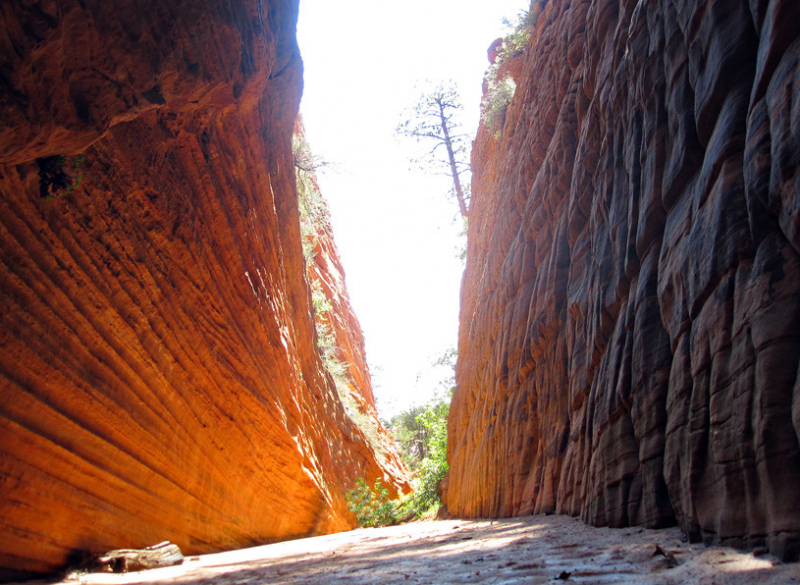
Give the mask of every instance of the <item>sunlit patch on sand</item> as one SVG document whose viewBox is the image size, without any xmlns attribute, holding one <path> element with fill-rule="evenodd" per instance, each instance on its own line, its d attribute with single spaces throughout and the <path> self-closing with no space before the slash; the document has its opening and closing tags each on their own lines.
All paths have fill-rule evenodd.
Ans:
<svg viewBox="0 0 800 585">
<path fill-rule="evenodd" d="M 79 575 L 75 580 L 86 585 L 117 585 L 141 583 L 174 583 L 198 585 L 295 585 L 450 584 L 471 583 L 499 585 L 569 582 L 596 585 L 621 583 L 635 585 L 800 585 L 800 565 L 782 564 L 770 556 L 756 557 L 751 553 L 687 543 L 676 528 L 664 530 L 592 528 L 564 515 L 501 520 L 420 522 L 386 528 L 366 529 L 198 557 L 189 557 L 183 565 L 139 573 Z"/>
</svg>

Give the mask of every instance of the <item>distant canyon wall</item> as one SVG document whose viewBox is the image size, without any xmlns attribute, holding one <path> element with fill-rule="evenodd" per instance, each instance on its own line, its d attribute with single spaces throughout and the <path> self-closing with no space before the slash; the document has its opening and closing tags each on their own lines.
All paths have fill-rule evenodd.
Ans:
<svg viewBox="0 0 800 585">
<path fill-rule="evenodd" d="M 397 488 L 407 485 L 402 465 L 379 463 L 375 450 L 347 411 L 320 357 L 301 242 L 291 137 L 302 86 L 302 66 L 295 40 L 296 0 L 85 2 L 8 3 L 0 11 L 0 311 L 0 580 L 50 573 L 86 553 L 173 541 L 189 554 L 342 530 L 353 526 L 342 495 L 356 477 L 382 478 Z M 363 358 L 351 373 L 365 402 L 373 404 Z M 357 346 L 362 337 L 349 313 L 341 317 Z"/>
<path fill-rule="evenodd" d="M 388 487 L 392 496 L 411 491 L 410 472 L 403 461 L 394 440 L 378 417 L 367 358 L 364 337 L 356 314 L 351 304 L 345 281 L 345 273 L 334 237 L 329 208 L 318 183 L 317 166 L 324 171 L 327 162 L 314 156 L 312 146 L 308 144 L 302 119 L 299 115 L 295 125 L 294 144 L 301 229 L 307 279 L 311 288 L 318 347 L 326 369 L 332 376 L 337 393 L 350 417 L 366 435 L 367 443 L 377 456 L 380 466 L 361 476 L 371 485 L 379 479 Z"/>
<path fill-rule="evenodd" d="M 502 66 L 518 85 L 498 131 L 482 125 L 473 152 L 474 180 L 461 311 L 457 384 L 449 421 L 451 469 L 444 493 L 449 512 L 462 516 L 509 516 L 552 511 L 575 515 L 594 525 L 680 526 L 692 539 L 742 546 L 764 546 L 785 559 L 800 557 L 800 212 L 800 5 L 795 0 L 554 0 L 539 2 L 529 50 Z"/>
</svg>

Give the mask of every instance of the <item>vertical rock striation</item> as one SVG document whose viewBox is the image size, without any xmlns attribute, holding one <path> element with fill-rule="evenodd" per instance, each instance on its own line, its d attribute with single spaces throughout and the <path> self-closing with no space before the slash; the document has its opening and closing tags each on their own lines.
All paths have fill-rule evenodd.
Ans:
<svg viewBox="0 0 800 585">
<path fill-rule="evenodd" d="M 381 468 L 361 431 L 349 418 L 317 351 L 301 243 L 291 140 L 301 89 L 301 64 L 294 36 L 297 8 L 295 0 L 209 0 L 117 2 L 87 0 L 79 2 L 4 3 L 0 10 L 0 381 L 0 580 L 51 572 L 83 552 L 145 546 L 169 539 L 189 554 L 351 528 L 342 493 L 357 476 L 384 476 L 401 485 L 397 469 Z"/>
<path fill-rule="evenodd" d="M 507 516 L 552 511 L 578 515 L 594 525 L 680 525 L 691 539 L 745 546 L 767 545 L 773 553 L 792 560 L 800 555 L 800 212 L 800 84 L 800 5 L 790 0 L 553 0 L 535 3 L 539 13 L 528 52 L 514 68 L 518 87 L 499 136 L 482 127 L 473 152 L 474 177 L 467 264 L 462 296 L 457 383 L 449 424 L 451 469 L 445 499 L 450 512 L 462 516 Z"/>
</svg>

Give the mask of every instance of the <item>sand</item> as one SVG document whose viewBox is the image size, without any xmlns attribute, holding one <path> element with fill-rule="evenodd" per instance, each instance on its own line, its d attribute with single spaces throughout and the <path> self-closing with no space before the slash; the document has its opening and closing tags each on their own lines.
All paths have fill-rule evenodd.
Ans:
<svg viewBox="0 0 800 585">
<path fill-rule="evenodd" d="M 800 585 L 800 564 L 783 564 L 771 556 L 685 543 L 678 529 L 652 530 L 637 528 L 616 529 L 588 527 L 573 518 L 561 516 L 534 516 L 506 520 L 417 522 L 393 527 L 366 529 L 222 553 L 187 558 L 183 565 L 129 574 L 72 574 L 60 583 L 64 585 L 87 584 L 104 585 L 158 583 L 218 585 L 280 584 L 295 585 L 482 584 L 491 585 L 552 583 L 686 585 L 742 585 L 749 584 Z"/>
</svg>

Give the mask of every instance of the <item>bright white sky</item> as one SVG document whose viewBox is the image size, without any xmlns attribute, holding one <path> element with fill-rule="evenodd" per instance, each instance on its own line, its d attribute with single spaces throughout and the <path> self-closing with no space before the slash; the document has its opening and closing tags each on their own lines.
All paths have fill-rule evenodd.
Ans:
<svg viewBox="0 0 800 585">
<path fill-rule="evenodd" d="M 330 204 L 335 237 L 345 271 L 351 300 L 362 327 L 380 416 L 385 419 L 432 398 L 444 371 L 431 371 L 431 364 L 449 348 L 457 345 L 460 279 L 464 268 L 458 258 L 460 224 L 456 202 L 448 199 L 449 183 L 446 177 L 432 176 L 412 168 L 407 157 L 415 150 L 412 144 L 393 135 L 404 110 L 414 104 L 420 92 L 414 87 L 425 80 L 455 80 L 464 104 L 463 126 L 473 137 L 479 120 L 482 77 L 488 65 L 486 53 L 490 43 L 507 32 L 502 25 L 503 16 L 512 19 L 530 4 L 527 0 L 407 0 L 401 4 L 371 0 L 300 0 L 299 43 L 305 66 L 305 87 L 301 107 L 311 151 L 337 164 L 338 171 L 320 175 L 321 191 Z"/>
</svg>

